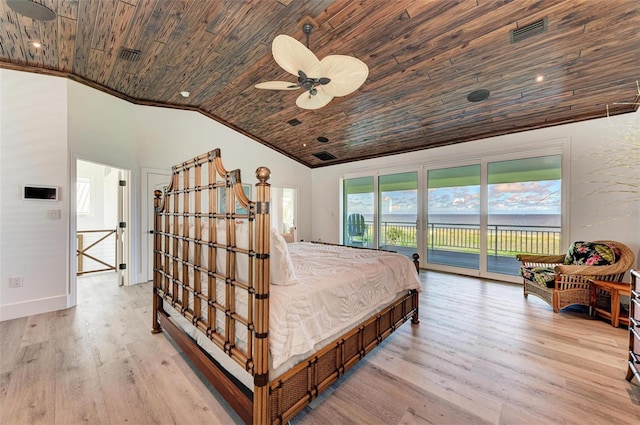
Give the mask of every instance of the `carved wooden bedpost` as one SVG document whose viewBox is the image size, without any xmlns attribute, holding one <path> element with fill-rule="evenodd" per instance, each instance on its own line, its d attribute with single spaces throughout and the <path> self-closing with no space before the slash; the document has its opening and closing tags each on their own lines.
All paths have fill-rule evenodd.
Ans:
<svg viewBox="0 0 640 425">
<path fill-rule="evenodd" d="M 270 170 L 265 167 L 261 167 L 256 170 L 256 176 L 259 181 L 256 185 L 257 190 L 256 215 L 256 269 L 255 292 L 255 344 L 253 352 L 254 358 L 253 424 L 268 424 L 270 420 L 269 415 L 270 406 L 269 401 L 269 342 L 268 334 L 269 326 L 269 300 L 270 266 L 269 256 L 270 248 L 270 185 L 267 181 L 270 177 Z"/>
<path fill-rule="evenodd" d="M 161 199 L 162 191 L 158 190 L 154 190 L 154 222 L 153 241 L 154 251 L 153 290 L 153 312 L 152 316 L 153 320 L 152 328 L 151 332 L 155 334 L 161 332 L 162 330 L 158 320 L 158 309 L 162 301 L 156 290 L 160 288 L 162 276 L 157 270 L 159 268 L 162 261 L 161 256 L 161 237 L 159 233 L 161 230 L 161 217 L 160 213 L 162 208 L 162 201 Z"/>
</svg>

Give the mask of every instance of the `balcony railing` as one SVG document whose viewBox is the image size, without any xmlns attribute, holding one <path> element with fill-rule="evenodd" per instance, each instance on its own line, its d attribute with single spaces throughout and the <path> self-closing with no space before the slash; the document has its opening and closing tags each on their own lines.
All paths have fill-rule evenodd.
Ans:
<svg viewBox="0 0 640 425">
<path fill-rule="evenodd" d="M 380 246 L 402 246 L 413 247 L 417 246 L 417 232 L 416 225 L 413 223 L 386 221 L 381 222 L 380 241 Z M 367 225 L 367 233 L 372 232 L 372 225 Z M 369 240 L 373 240 L 371 235 Z"/>
<path fill-rule="evenodd" d="M 561 254 L 560 235 L 560 227 L 554 226 L 508 225 L 489 225 L 487 231 L 487 254 L 497 256 L 506 256 L 511 257 L 518 253 L 543 254 Z M 446 250 L 460 252 L 480 254 L 480 226 L 475 224 L 457 224 L 430 222 L 427 226 L 427 239 L 428 249 Z M 383 221 L 380 228 L 379 246 L 412 247 L 417 247 L 417 231 L 415 223 Z M 373 222 L 366 222 L 367 230 L 363 240 L 365 245 L 369 245 L 373 239 Z"/>
<path fill-rule="evenodd" d="M 518 253 L 541 254 L 559 254 L 561 249 L 560 242 L 560 227 L 552 226 L 506 225 L 489 225 L 487 229 L 487 254 L 497 256 L 512 256 Z M 428 243 L 429 249 L 440 249 L 476 253 L 480 253 L 480 226 L 471 224 L 428 223 Z"/>
</svg>

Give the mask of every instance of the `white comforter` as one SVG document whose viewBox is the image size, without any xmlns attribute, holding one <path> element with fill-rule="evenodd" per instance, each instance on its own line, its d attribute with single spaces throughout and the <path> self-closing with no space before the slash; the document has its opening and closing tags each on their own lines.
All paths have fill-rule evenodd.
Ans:
<svg viewBox="0 0 640 425">
<path fill-rule="evenodd" d="M 421 285 L 412 261 L 403 255 L 386 252 L 300 242 L 287 245 L 299 284 L 288 286 L 270 285 L 270 351 L 273 369 L 277 368 L 292 357 L 312 354 L 324 342 L 328 342 L 390 303 L 399 293 L 412 289 L 421 290 Z"/>
</svg>

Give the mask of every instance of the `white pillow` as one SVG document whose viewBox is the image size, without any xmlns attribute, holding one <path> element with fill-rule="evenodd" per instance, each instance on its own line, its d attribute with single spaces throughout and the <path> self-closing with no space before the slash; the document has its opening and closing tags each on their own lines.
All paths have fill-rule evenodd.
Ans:
<svg viewBox="0 0 640 425">
<path fill-rule="evenodd" d="M 273 285 L 292 285 L 298 283 L 296 278 L 293 264 L 289 254 L 287 243 L 281 234 L 273 227 L 270 230 L 270 280 Z"/>
<path fill-rule="evenodd" d="M 298 283 L 295 274 L 293 264 L 290 257 L 286 241 L 275 228 L 270 228 L 270 280 L 273 285 L 292 285 Z M 248 222 L 244 221 L 236 221 L 236 244 L 239 249 L 248 249 Z M 242 281 L 247 282 L 248 278 L 248 256 L 244 254 L 236 254 L 236 277 Z M 216 264 L 218 272 L 222 274 L 226 274 L 226 252 L 218 248 L 216 258 Z M 226 244 L 226 223 L 224 219 L 217 222 L 217 239 L 219 243 Z"/>
</svg>

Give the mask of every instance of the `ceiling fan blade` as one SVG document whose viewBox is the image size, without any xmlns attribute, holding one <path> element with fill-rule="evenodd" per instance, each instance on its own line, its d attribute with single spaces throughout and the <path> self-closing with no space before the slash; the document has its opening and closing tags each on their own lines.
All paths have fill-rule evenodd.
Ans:
<svg viewBox="0 0 640 425">
<path fill-rule="evenodd" d="M 358 89 L 366 80 L 368 76 L 369 70 L 366 64 L 355 57 L 340 55 L 331 55 L 321 59 L 322 71 L 323 77 L 328 77 L 331 81 L 323 87 L 327 94 L 336 97 L 348 95 Z"/>
<path fill-rule="evenodd" d="M 322 66 L 315 54 L 308 49 L 301 43 L 292 37 L 285 35 L 277 35 L 273 41 L 272 46 L 272 51 L 274 59 L 283 69 L 297 77 L 299 76 L 299 71 L 303 71 L 308 76 L 314 78 L 320 77 L 322 72 Z"/>
<path fill-rule="evenodd" d="M 255 85 L 255 88 L 261 89 L 280 90 L 296 90 L 300 88 L 299 84 L 283 81 L 269 81 L 265 82 L 259 83 Z"/>
<path fill-rule="evenodd" d="M 303 109 L 307 109 L 312 110 L 321 108 L 329 103 L 334 97 L 322 91 L 322 88 L 318 88 L 316 95 L 311 95 L 307 90 L 299 96 L 296 101 L 296 105 Z"/>
</svg>

